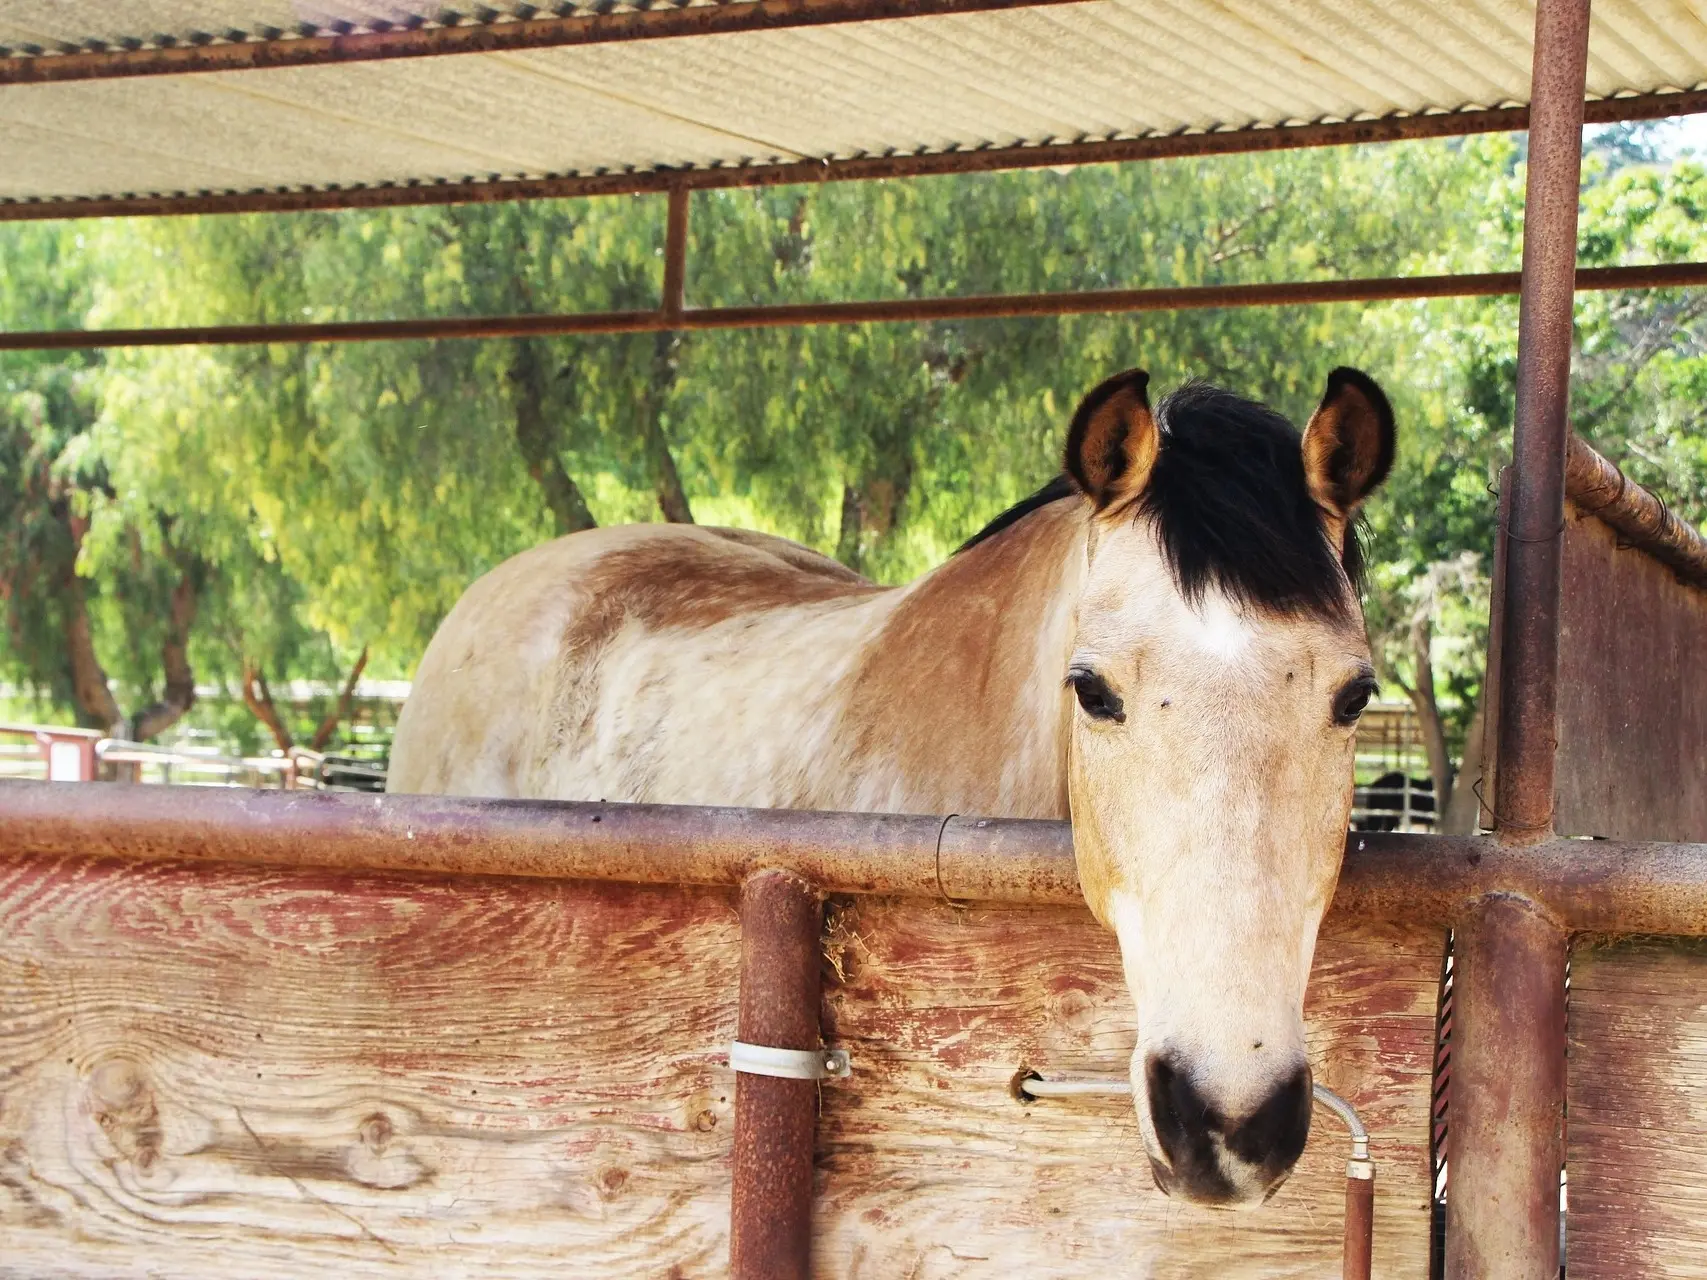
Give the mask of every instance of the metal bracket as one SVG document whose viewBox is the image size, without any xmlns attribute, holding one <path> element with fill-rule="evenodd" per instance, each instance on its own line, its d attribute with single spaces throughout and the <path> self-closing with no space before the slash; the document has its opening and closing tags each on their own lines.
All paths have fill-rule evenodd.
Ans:
<svg viewBox="0 0 1707 1280">
<path fill-rule="evenodd" d="M 737 1072 L 778 1078 L 806 1080 L 843 1079 L 851 1077 L 851 1063 L 848 1051 L 839 1049 L 793 1050 L 756 1045 L 735 1041 L 730 1046 L 729 1065 Z"/>
</svg>

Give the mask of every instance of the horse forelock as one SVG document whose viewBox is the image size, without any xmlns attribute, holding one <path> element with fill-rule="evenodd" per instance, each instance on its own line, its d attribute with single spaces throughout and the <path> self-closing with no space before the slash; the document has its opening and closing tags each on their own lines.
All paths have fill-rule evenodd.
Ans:
<svg viewBox="0 0 1707 1280">
<path fill-rule="evenodd" d="M 1163 399 L 1156 410 L 1162 445 L 1136 511 L 1152 521 L 1176 585 L 1187 600 L 1198 604 L 1212 587 L 1238 602 L 1280 615 L 1313 615 L 1335 621 L 1349 617 L 1361 588 L 1362 560 L 1355 528 L 1347 528 L 1343 554 L 1330 540 L 1324 517 L 1307 488 L 1299 431 L 1276 411 L 1203 382 L 1191 380 Z"/>
</svg>

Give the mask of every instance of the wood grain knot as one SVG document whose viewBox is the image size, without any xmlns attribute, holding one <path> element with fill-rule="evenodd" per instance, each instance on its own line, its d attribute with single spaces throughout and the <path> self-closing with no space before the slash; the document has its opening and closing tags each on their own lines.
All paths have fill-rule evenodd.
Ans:
<svg viewBox="0 0 1707 1280">
<path fill-rule="evenodd" d="M 1064 1028 L 1077 1032 L 1090 1031 L 1096 1019 L 1096 1004 L 1086 991 L 1077 987 L 1069 987 L 1051 995 L 1049 1002 L 1051 1016 Z"/>
<path fill-rule="evenodd" d="M 357 1126 L 357 1139 L 346 1151 L 344 1162 L 345 1172 L 354 1180 L 372 1188 L 386 1190 L 405 1190 L 429 1178 L 430 1172 L 411 1149 L 406 1137 L 400 1135 L 391 1116 L 381 1110 L 367 1115 Z"/>
<path fill-rule="evenodd" d="M 115 1155 L 145 1174 L 155 1167 L 161 1155 L 163 1132 L 153 1085 L 140 1064 L 125 1058 L 111 1058 L 97 1064 L 90 1073 L 86 1087 L 87 1112 L 102 1132 Z"/>
</svg>

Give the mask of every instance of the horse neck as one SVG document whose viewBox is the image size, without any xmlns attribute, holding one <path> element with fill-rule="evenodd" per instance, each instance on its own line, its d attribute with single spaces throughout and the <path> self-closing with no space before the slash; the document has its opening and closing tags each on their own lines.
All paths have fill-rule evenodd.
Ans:
<svg viewBox="0 0 1707 1280">
<path fill-rule="evenodd" d="M 1073 640 L 1075 611 L 1085 575 L 1087 523 L 1082 502 L 1067 499 L 1041 508 L 995 536 L 959 554 L 897 594 L 885 621 L 868 643 L 848 687 L 842 726 L 857 807 L 897 811 L 979 813 L 993 816 L 1066 817 L 1067 706 L 1062 683 Z"/>
</svg>

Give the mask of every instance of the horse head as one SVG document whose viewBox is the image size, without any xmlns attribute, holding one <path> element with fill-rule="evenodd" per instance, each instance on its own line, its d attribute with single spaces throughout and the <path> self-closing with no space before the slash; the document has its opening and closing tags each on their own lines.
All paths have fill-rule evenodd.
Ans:
<svg viewBox="0 0 1707 1280">
<path fill-rule="evenodd" d="M 1089 504 L 1088 562 L 1066 681 L 1076 698 L 1069 741 L 1068 783 L 1077 860 L 1090 909 L 1117 934 L 1139 1024 L 1131 1074 L 1140 1127 L 1159 1188 L 1197 1202 L 1257 1204 L 1286 1178 L 1306 1144 L 1312 1101 L 1302 1008 L 1318 927 L 1336 885 L 1352 804 L 1355 725 L 1375 686 L 1359 598 L 1360 561 L 1354 521 L 1360 504 L 1385 477 L 1394 455 L 1393 413 L 1377 384 L 1356 370 L 1336 369 L 1302 436 L 1278 413 L 1201 383 L 1189 383 L 1150 409 L 1145 373 L 1126 372 L 1103 383 L 1082 402 L 1069 433 L 1066 468 Z"/>
</svg>

